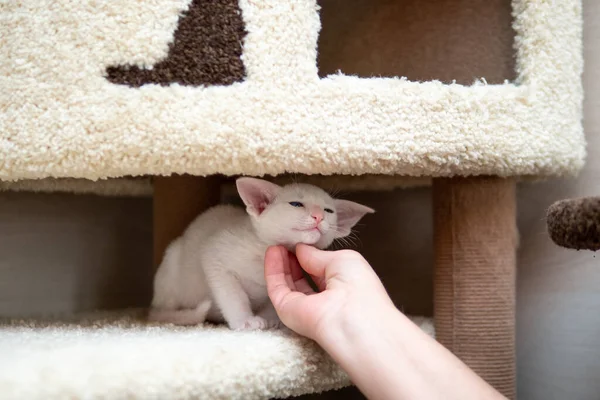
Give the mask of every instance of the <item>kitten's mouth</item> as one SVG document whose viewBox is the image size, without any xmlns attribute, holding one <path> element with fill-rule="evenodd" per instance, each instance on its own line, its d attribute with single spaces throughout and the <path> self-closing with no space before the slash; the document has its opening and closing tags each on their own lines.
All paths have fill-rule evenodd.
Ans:
<svg viewBox="0 0 600 400">
<path fill-rule="evenodd" d="M 322 233 L 321 229 L 317 226 L 311 228 L 301 229 L 295 228 L 294 230 L 302 232 L 317 232 Z"/>
</svg>

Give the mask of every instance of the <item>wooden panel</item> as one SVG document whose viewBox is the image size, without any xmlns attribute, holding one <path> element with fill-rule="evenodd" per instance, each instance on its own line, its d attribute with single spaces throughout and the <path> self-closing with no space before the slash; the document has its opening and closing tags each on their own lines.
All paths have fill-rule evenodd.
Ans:
<svg viewBox="0 0 600 400">
<path fill-rule="evenodd" d="M 187 175 L 175 175 L 167 177 L 154 177 L 154 202 L 153 207 L 154 229 L 154 264 L 157 268 L 162 260 L 164 251 L 170 242 L 182 233 L 192 220 L 203 211 L 219 202 L 220 196 L 219 184 L 220 178 L 215 176 L 211 177 L 199 177 Z"/>
<path fill-rule="evenodd" d="M 513 47 L 514 33 L 512 27 L 511 4 L 509 0 L 320 0 L 322 28 L 319 39 L 319 50 L 318 63 L 321 76 L 335 73 L 339 70 L 346 74 L 364 77 L 379 76 L 404 76 L 413 81 L 428 81 L 436 79 L 448 83 L 455 79 L 458 83 L 470 84 L 477 78 L 483 77 L 490 83 L 498 83 L 515 78 L 515 63 Z"/>
</svg>

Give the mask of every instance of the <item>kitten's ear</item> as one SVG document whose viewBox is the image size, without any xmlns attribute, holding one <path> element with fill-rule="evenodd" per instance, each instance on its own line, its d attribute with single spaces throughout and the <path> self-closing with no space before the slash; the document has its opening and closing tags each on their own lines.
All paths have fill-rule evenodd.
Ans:
<svg viewBox="0 0 600 400">
<path fill-rule="evenodd" d="M 347 200 L 334 200 L 337 216 L 337 228 L 336 237 L 344 237 L 350 234 L 351 230 L 360 219 L 367 213 L 372 213 L 376 212 L 372 209 L 363 205 Z"/>
<path fill-rule="evenodd" d="M 239 195 L 246 206 L 247 211 L 250 215 L 257 216 L 261 214 L 267 206 L 271 204 L 281 187 L 275 184 L 262 179 L 246 177 L 236 179 L 236 184 Z"/>
</svg>

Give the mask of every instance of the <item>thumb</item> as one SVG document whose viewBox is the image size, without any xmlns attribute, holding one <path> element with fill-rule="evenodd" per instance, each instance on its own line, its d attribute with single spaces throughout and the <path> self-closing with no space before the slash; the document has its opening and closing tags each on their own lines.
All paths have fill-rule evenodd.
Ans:
<svg viewBox="0 0 600 400">
<path fill-rule="evenodd" d="M 296 256 L 302 268 L 311 275 L 322 279 L 325 275 L 325 268 L 335 256 L 333 252 L 321 250 L 314 247 L 303 244 L 298 244 L 296 248 Z"/>
</svg>

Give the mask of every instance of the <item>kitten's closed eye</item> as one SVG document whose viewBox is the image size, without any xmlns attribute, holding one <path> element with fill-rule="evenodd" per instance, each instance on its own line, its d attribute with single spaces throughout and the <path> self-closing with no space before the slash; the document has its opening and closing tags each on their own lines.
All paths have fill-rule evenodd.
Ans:
<svg viewBox="0 0 600 400">
<path fill-rule="evenodd" d="M 324 211 L 328 213 L 334 213 L 334 212 L 333 210 L 329 208 L 325 208 Z"/>
<path fill-rule="evenodd" d="M 305 206 L 300 202 L 294 201 L 288 203 L 290 204 L 290 205 L 294 207 L 301 207 Z"/>
</svg>

